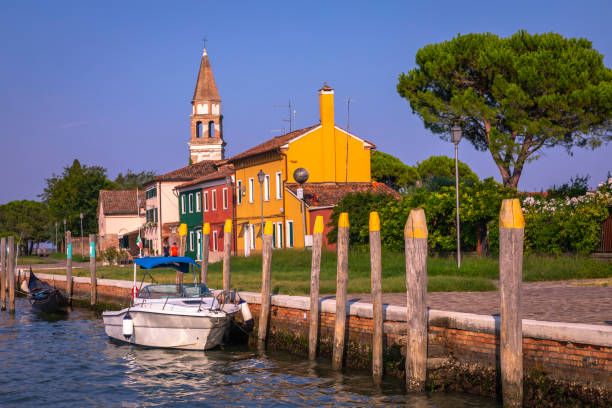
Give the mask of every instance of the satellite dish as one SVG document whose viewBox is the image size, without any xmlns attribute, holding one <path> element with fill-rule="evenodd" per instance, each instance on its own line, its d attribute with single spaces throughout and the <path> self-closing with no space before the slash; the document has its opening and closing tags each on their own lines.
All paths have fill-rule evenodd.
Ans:
<svg viewBox="0 0 612 408">
<path fill-rule="evenodd" d="M 304 168 L 299 167 L 295 170 L 293 174 L 293 179 L 300 184 L 303 184 L 308 180 L 309 176 L 308 171 Z"/>
</svg>

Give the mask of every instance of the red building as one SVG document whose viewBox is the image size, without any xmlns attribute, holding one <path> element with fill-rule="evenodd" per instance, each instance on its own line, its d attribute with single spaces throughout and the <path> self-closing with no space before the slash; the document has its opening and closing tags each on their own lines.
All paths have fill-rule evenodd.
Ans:
<svg viewBox="0 0 612 408">
<path fill-rule="evenodd" d="M 194 214 L 202 214 L 199 224 L 200 228 L 206 223 L 210 223 L 210 233 L 209 246 L 210 260 L 213 262 L 219 259 L 223 250 L 224 242 L 227 238 L 224 232 L 225 220 L 235 220 L 234 207 L 233 180 L 233 166 L 227 165 L 220 168 L 214 172 L 178 186 L 177 187 L 182 196 L 185 192 L 194 194 L 196 198 Z M 234 251 L 235 245 L 235 224 L 232 229 L 232 234 L 229 238 L 232 244 L 232 251 Z M 189 208 L 190 203 L 187 197 L 185 206 Z M 199 253 L 194 253 L 193 256 L 199 259 Z M 198 232 L 195 230 L 194 236 L 199 238 Z M 199 245 L 199 239 L 195 245 Z M 188 253 L 190 248 L 188 244 Z"/>
</svg>

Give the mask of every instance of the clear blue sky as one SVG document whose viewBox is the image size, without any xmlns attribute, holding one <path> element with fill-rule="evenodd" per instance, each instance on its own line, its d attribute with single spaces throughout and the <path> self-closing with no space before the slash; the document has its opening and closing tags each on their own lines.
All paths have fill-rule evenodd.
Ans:
<svg viewBox="0 0 612 408">
<path fill-rule="evenodd" d="M 3 1 L 0 6 L 0 35 L 2 46 L 0 116 L 1 147 L 0 152 L 0 203 L 21 199 L 35 199 L 44 187 L 44 178 L 60 172 L 77 157 L 85 164 L 106 166 L 110 179 L 128 169 L 167 172 L 188 163 L 189 113 L 204 36 L 222 101 L 228 157 L 280 133 L 287 110 L 274 107 L 292 101 L 296 107 L 298 128 L 318 123 L 317 89 L 326 81 L 335 88 L 336 124 L 346 126 L 346 98 L 351 97 L 351 130 L 411 165 L 432 155 L 453 155 L 453 146 L 427 131 L 396 91 L 397 75 L 414 67 L 415 52 L 426 44 L 448 40 L 460 33 L 491 32 L 507 37 L 522 28 L 532 33 L 554 31 L 568 37 L 587 37 L 603 55 L 606 66 L 612 66 L 612 3 L 608 1 L 480 1 L 454 2 L 362 1 L 254 2 L 190 1 L 166 2 L 138 1 Z M 541 159 L 526 166 L 519 187 L 523 190 L 537 190 L 568 181 L 571 176 L 590 174 L 592 185 L 602 180 L 612 168 L 612 144 L 594 151 L 578 150 L 572 158 L 562 150 L 547 150 Z M 488 152 L 477 152 L 467 143 L 460 143 L 460 157 L 481 177 L 500 176 Z"/>
</svg>

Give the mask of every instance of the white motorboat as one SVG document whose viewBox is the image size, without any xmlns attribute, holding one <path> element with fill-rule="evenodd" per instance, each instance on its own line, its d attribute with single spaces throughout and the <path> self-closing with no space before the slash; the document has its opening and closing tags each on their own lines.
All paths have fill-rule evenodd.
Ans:
<svg viewBox="0 0 612 408">
<path fill-rule="evenodd" d="M 132 306 L 118 311 L 103 311 L 103 318 L 107 335 L 113 339 L 141 346 L 199 350 L 209 349 L 222 344 L 224 337 L 235 314 L 243 309 L 243 317 L 250 318 L 247 304 L 224 303 L 227 294 L 221 292 L 216 296 L 203 284 L 193 282 L 193 284 L 151 284 L 141 289 L 133 299 Z M 135 263 L 147 269 L 170 266 L 183 272 L 187 272 L 190 264 L 196 264 L 191 258 L 181 257 L 157 257 L 155 258 L 136 258 Z"/>
</svg>

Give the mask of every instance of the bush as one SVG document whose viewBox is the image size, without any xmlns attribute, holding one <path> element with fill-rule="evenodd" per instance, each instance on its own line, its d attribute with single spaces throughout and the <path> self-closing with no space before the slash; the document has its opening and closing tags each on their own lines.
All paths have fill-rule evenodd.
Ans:
<svg viewBox="0 0 612 408">
<path fill-rule="evenodd" d="M 120 255 L 119 251 L 115 247 L 111 246 L 104 251 L 102 253 L 102 260 L 110 265 L 115 265 L 119 259 Z"/>
</svg>

